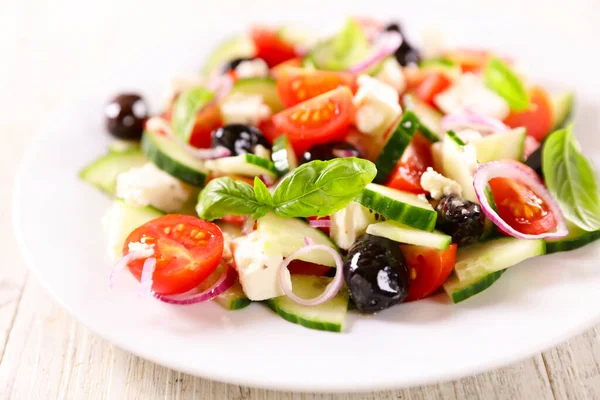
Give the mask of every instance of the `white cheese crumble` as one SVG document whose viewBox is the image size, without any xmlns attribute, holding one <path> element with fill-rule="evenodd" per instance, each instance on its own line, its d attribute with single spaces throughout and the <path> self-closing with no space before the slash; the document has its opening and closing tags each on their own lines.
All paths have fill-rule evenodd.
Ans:
<svg viewBox="0 0 600 400">
<path fill-rule="evenodd" d="M 153 163 L 148 163 L 141 167 L 131 169 L 119 175 L 117 179 L 116 192 L 116 196 L 123 199 L 127 204 L 138 207 L 152 206 L 166 212 L 175 212 L 181 210 L 191 194 L 191 190 L 187 185 L 158 168 Z"/>
<path fill-rule="evenodd" d="M 370 210 L 355 202 L 351 202 L 343 209 L 330 216 L 331 223 L 330 230 L 330 235 L 333 241 L 341 248 L 346 250 L 349 249 L 359 236 L 365 233 L 368 225 L 375 222 L 375 216 Z"/>
<path fill-rule="evenodd" d="M 402 111 L 398 99 L 398 92 L 392 87 L 378 80 L 367 75 L 360 75 L 357 80 L 359 88 L 353 99 L 353 102 L 357 109 L 355 120 L 355 124 L 362 133 L 375 136 L 379 136 L 384 133 L 392 122 L 399 117 Z"/>
<path fill-rule="evenodd" d="M 271 159 L 271 154 L 270 150 L 265 147 L 261 145 L 257 145 L 253 150 L 254 154 L 259 157 L 269 160 Z"/>
<path fill-rule="evenodd" d="M 260 94 L 253 95 L 236 93 L 225 99 L 225 100 L 221 105 L 220 110 L 225 124 L 239 123 L 244 124 L 257 125 L 261 121 L 268 118 L 271 114 L 271 110 L 268 105 L 264 104 L 263 98 Z"/>
<path fill-rule="evenodd" d="M 403 93 L 406 89 L 406 82 L 404 74 L 400 65 L 395 58 L 388 58 L 383 64 L 380 71 L 376 74 L 375 78 L 383 83 L 388 85 L 396 90 L 396 92 Z"/>
<path fill-rule="evenodd" d="M 484 84 L 482 77 L 469 73 L 461 76 L 454 85 L 445 91 L 435 96 L 434 101 L 437 106 L 446 114 L 458 114 L 469 113 L 492 117 L 503 121 L 508 116 L 510 109 L 507 102 Z"/>
<path fill-rule="evenodd" d="M 478 164 L 477 160 L 476 149 L 473 145 L 466 145 L 462 146 L 463 154 L 463 161 L 466 166 L 468 171 L 472 176 L 478 168 Z"/>
<path fill-rule="evenodd" d="M 150 250 L 155 246 L 153 245 L 149 245 L 145 243 L 139 242 L 132 242 L 128 243 L 128 248 L 129 252 L 133 252 L 146 251 Z"/>
<path fill-rule="evenodd" d="M 258 58 L 256 59 L 243 61 L 235 68 L 235 72 L 238 78 L 260 78 L 267 77 L 269 73 L 269 67 L 263 59 Z"/>
<path fill-rule="evenodd" d="M 482 137 L 481 133 L 473 129 L 465 129 L 458 132 L 457 131 L 457 135 L 464 143 L 469 143 L 475 140 L 482 138 Z"/>
<path fill-rule="evenodd" d="M 435 171 L 429 166 L 426 171 L 422 174 L 420 182 L 423 189 L 430 193 L 431 197 L 438 200 L 446 195 L 453 194 L 462 195 L 462 187 L 455 181 L 445 177 Z"/>
</svg>

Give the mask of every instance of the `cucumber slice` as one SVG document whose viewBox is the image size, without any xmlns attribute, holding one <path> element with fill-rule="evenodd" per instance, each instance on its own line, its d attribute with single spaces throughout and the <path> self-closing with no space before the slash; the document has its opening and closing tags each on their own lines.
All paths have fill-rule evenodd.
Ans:
<svg viewBox="0 0 600 400">
<path fill-rule="evenodd" d="M 503 269 L 484 276 L 471 282 L 463 282 L 459 281 L 455 274 L 451 275 L 449 279 L 443 285 L 444 290 L 455 304 L 463 301 L 487 289 L 503 275 L 506 270 Z"/>
<path fill-rule="evenodd" d="M 439 141 L 442 130 L 440 125 L 443 115 L 427 104 L 423 102 L 413 94 L 405 94 L 403 97 L 403 103 L 406 110 L 410 110 L 417 116 L 419 124 L 419 132 L 432 143 Z"/>
<path fill-rule="evenodd" d="M 298 161 L 295 152 L 286 135 L 281 135 L 274 140 L 272 148 L 272 153 L 271 157 L 275 167 L 278 172 L 279 176 L 281 176 L 298 167 Z"/>
<path fill-rule="evenodd" d="M 553 111 L 553 126 L 552 131 L 563 128 L 566 126 L 571 118 L 574 102 L 574 93 L 570 91 L 555 96 L 551 96 L 551 100 Z"/>
<path fill-rule="evenodd" d="M 321 244 L 329 246 L 338 251 L 337 247 L 325 233 L 318 229 L 310 227 L 310 225 L 302 220 L 294 218 L 283 218 L 269 213 L 268 215 L 258 220 L 257 230 L 265 242 L 264 253 L 271 255 L 281 255 L 285 258 L 295 251 L 305 246 L 305 238 L 309 239 L 315 244 Z M 297 259 L 331 267 L 337 267 L 330 254 L 321 251 L 305 254 Z"/>
<path fill-rule="evenodd" d="M 447 177 L 457 182 L 461 186 L 463 197 L 473 202 L 477 203 L 477 199 L 473 185 L 473 175 L 477 166 L 477 158 L 475 148 L 469 145 L 465 145 L 451 130 L 446 135 L 446 139 L 444 140 L 442 149 L 443 165 L 443 174 Z"/>
<path fill-rule="evenodd" d="M 452 241 L 452 237 L 436 231 L 432 232 L 428 232 L 416 229 L 391 221 L 386 221 L 378 223 L 372 224 L 367 227 L 366 233 L 376 236 L 383 237 L 401 243 L 422 246 L 435 249 L 444 250 L 448 248 Z"/>
<path fill-rule="evenodd" d="M 265 104 L 268 105 L 271 110 L 274 114 L 284 109 L 284 107 L 277 92 L 275 79 L 270 78 L 244 78 L 236 81 L 228 95 L 233 95 L 238 93 L 250 95 L 261 95 Z"/>
<path fill-rule="evenodd" d="M 314 33 L 307 29 L 303 29 L 296 26 L 283 26 L 277 33 L 279 38 L 286 42 L 295 46 L 300 46 L 304 48 L 309 48 L 313 46 L 316 42 L 318 38 Z"/>
<path fill-rule="evenodd" d="M 255 176 L 268 175 L 274 178 L 279 174 L 273 162 L 264 158 L 249 153 L 245 153 L 237 156 L 225 157 L 219 159 L 206 161 L 205 165 L 208 170 L 221 174 L 229 174 L 253 177 Z"/>
<path fill-rule="evenodd" d="M 111 152 L 97 159 L 82 169 L 79 174 L 80 179 L 114 197 L 116 187 L 116 183 L 118 175 L 131 169 L 136 167 L 140 167 L 147 163 L 147 159 L 139 149 L 133 149 L 121 152 Z"/>
<path fill-rule="evenodd" d="M 477 159 L 479 163 L 486 163 L 491 161 L 507 159 L 522 161 L 524 160 L 524 155 L 526 132 L 525 128 L 517 128 L 506 132 L 497 133 L 474 140 L 469 143 L 476 148 Z"/>
<path fill-rule="evenodd" d="M 136 150 L 140 151 L 140 145 L 139 141 L 118 139 L 113 141 L 109 144 L 109 152 L 114 153 L 120 153 L 127 152 L 132 150 Z"/>
<path fill-rule="evenodd" d="M 231 310 L 237 310 L 242 309 L 246 307 L 253 302 L 245 296 L 241 285 L 238 281 L 229 289 L 223 293 L 217 296 L 214 300 L 220 305 L 226 309 Z"/>
<path fill-rule="evenodd" d="M 203 187 L 207 177 L 206 169 L 203 162 L 193 157 L 187 153 L 176 143 L 167 137 L 154 132 L 145 131 L 142 137 L 142 148 L 147 158 L 155 164 L 159 168 L 176 178 L 191 185 L 199 187 Z"/>
<path fill-rule="evenodd" d="M 108 212 L 106 219 L 108 238 L 109 253 L 114 260 L 118 259 L 122 257 L 122 251 L 124 243 L 129 234 L 135 229 L 149 221 L 164 215 L 164 213 L 150 206 L 144 207 L 136 207 L 129 205 L 121 199 L 115 199 L 112 204 Z"/>
<path fill-rule="evenodd" d="M 490 274 L 507 268 L 517 264 L 529 258 L 545 254 L 546 250 L 546 246 L 544 240 L 523 240 L 510 237 L 506 237 L 472 245 L 458 250 L 456 258 L 455 273 L 458 279 L 462 282 L 474 282 Z"/>
<path fill-rule="evenodd" d="M 462 71 L 459 65 L 448 59 L 442 58 L 438 58 L 436 59 L 431 59 L 422 61 L 419 65 L 419 69 L 425 72 L 438 72 L 443 74 L 447 76 L 450 80 L 454 80 L 460 77 L 462 73 Z"/>
<path fill-rule="evenodd" d="M 400 191 L 376 184 L 369 184 L 357 198 L 355 201 L 381 215 L 386 218 L 414 228 L 429 231 L 433 231 L 437 216 L 436 212 L 426 199 L 420 197 L 414 194 Z"/>
<path fill-rule="evenodd" d="M 567 221 L 569 233 L 567 236 L 559 239 L 546 239 L 546 253 L 548 254 L 558 252 L 569 251 L 577 249 L 596 240 L 600 239 L 600 230 L 590 232 L 586 231 Z"/>
<path fill-rule="evenodd" d="M 418 126 L 418 122 L 416 117 L 412 112 L 408 111 L 404 115 L 392 133 L 389 137 L 382 150 L 375 162 L 377 169 L 377 174 L 374 180 L 377 183 L 382 183 L 386 181 L 405 151 L 409 144 Z"/>
<path fill-rule="evenodd" d="M 330 39 L 316 45 L 310 53 L 309 56 L 317 69 L 342 71 L 362 60 L 369 55 L 369 42 L 363 31 L 362 27 L 353 19 L 349 18 L 344 27 L 337 35 Z"/>
<path fill-rule="evenodd" d="M 243 57 L 252 57 L 255 53 L 255 47 L 251 38 L 245 35 L 243 35 L 228 40 L 219 45 L 209 56 L 202 70 L 204 75 L 209 75 L 214 70 L 221 67 L 225 63 L 233 59 Z"/>
<path fill-rule="evenodd" d="M 349 296 L 347 290 L 344 286 L 334 298 L 320 305 L 312 307 L 304 306 L 298 304 L 286 296 L 278 297 L 267 301 L 268 306 L 274 311 L 288 321 L 294 323 L 313 329 L 336 332 L 341 332 L 345 319 L 348 307 Z M 322 293 L 331 280 L 331 278 L 314 276 L 292 275 L 291 279 L 294 293 L 299 296 L 305 298 L 314 298 Z"/>
</svg>

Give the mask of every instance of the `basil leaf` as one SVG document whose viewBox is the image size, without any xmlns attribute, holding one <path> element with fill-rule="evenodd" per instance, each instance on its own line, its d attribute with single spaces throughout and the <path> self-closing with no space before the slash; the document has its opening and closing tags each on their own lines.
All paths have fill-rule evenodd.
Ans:
<svg viewBox="0 0 600 400">
<path fill-rule="evenodd" d="M 255 177 L 254 182 L 254 191 L 257 201 L 261 203 L 266 205 L 273 206 L 273 199 L 271 194 L 269 190 L 264 183 L 259 177 Z"/>
<path fill-rule="evenodd" d="M 353 158 L 340 158 L 327 161 L 313 161 L 302 165 L 294 170 L 280 182 L 273 194 L 274 204 L 274 212 L 278 215 L 284 217 L 306 217 L 315 216 L 320 217 L 330 215 L 342 209 L 359 194 L 374 178 L 377 172 L 374 164 L 366 159 Z"/>
<path fill-rule="evenodd" d="M 542 168 L 548 189 L 557 201 L 564 215 L 567 219 L 586 231 L 594 231 L 600 229 L 600 194 L 598 189 L 597 178 L 592 165 L 582 154 L 579 145 L 572 132 L 573 124 L 564 129 L 556 131 L 546 139 L 543 149 L 542 157 L 543 163 Z"/>
<path fill-rule="evenodd" d="M 228 177 L 222 177 L 210 181 L 200 193 L 196 210 L 200 218 L 211 221 L 222 217 L 229 214 L 244 216 L 254 214 L 260 211 L 264 215 L 269 212 L 270 207 L 260 203 L 256 199 L 252 186 L 247 183 L 240 181 L 235 181 Z"/>
<path fill-rule="evenodd" d="M 529 106 L 529 97 L 521 81 L 502 60 L 494 57 L 489 62 L 485 70 L 484 76 L 485 84 L 499 95 L 506 100 L 512 110 L 517 111 L 521 111 L 526 110 Z"/>
<path fill-rule="evenodd" d="M 188 143 L 195 124 L 196 116 L 200 109 L 207 104 L 213 99 L 214 95 L 211 91 L 200 87 L 193 87 L 179 94 L 173 106 L 173 113 L 171 127 L 175 135 L 186 143 Z"/>
</svg>

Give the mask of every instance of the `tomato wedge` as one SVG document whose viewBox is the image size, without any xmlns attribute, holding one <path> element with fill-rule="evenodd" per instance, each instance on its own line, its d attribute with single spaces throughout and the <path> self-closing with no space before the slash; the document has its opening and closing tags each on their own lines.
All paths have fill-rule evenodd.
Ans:
<svg viewBox="0 0 600 400">
<path fill-rule="evenodd" d="M 296 53 L 293 46 L 282 39 L 276 30 L 264 27 L 255 27 L 251 29 L 250 35 L 255 46 L 257 58 L 262 58 L 267 63 L 269 67 L 273 67 L 281 63 L 296 57 Z"/>
<path fill-rule="evenodd" d="M 547 92 L 539 86 L 535 86 L 530 91 L 530 106 L 527 110 L 519 112 L 513 112 L 508 116 L 504 122 L 512 128 L 522 127 L 526 128 L 527 135 L 532 137 L 540 142 L 549 134 L 553 123 L 553 110 L 551 100 Z"/>
<path fill-rule="evenodd" d="M 296 152 L 300 154 L 315 144 L 320 144 L 344 139 L 348 132 L 354 110 L 352 99 L 352 93 L 348 87 L 341 87 L 296 105 L 277 114 L 272 119 L 275 126 L 279 131 L 287 135 Z"/>
<path fill-rule="evenodd" d="M 265 137 L 269 142 L 269 143 L 273 143 L 273 142 L 277 137 L 281 135 L 280 131 L 275 127 L 271 118 L 270 118 L 260 122 L 258 127 Z"/>
<path fill-rule="evenodd" d="M 400 245 L 401 250 L 406 260 L 411 280 L 409 292 L 405 301 L 414 301 L 428 296 L 436 291 L 447 279 L 451 273 L 455 265 L 456 254 L 457 250 L 457 244 L 452 244 L 445 250 L 438 250 L 420 246 L 406 245 Z"/>
<path fill-rule="evenodd" d="M 386 186 L 396 189 L 417 194 L 424 194 L 425 192 L 420 183 L 421 177 L 428 167 L 432 166 L 433 162 L 431 152 L 431 143 L 418 132 L 413 138 L 409 146 L 406 150 L 386 183 Z"/>
<path fill-rule="evenodd" d="M 157 218 L 135 229 L 126 239 L 123 250 L 123 254 L 129 254 L 129 244 L 143 242 L 153 247 L 156 260 L 156 267 L 152 277 L 153 281 L 152 290 L 157 293 L 165 295 L 184 293 L 196 287 L 216 269 L 221 261 L 224 244 L 223 236 L 219 227 L 212 223 L 190 216 L 172 214 Z M 145 259 L 138 259 L 129 263 L 128 267 L 130 271 L 139 282 Z"/>
<path fill-rule="evenodd" d="M 452 85 L 452 81 L 444 74 L 437 72 L 433 72 L 427 74 L 424 80 L 418 85 L 414 91 L 415 95 L 421 99 L 424 102 L 434 107 L 436 107 L 434 103 L 434 97 L 438 94 L 446 90 Z"/>
<path fill-rule="evenodd" d="M 535 235 L 547 232 L 556 228 L 557 222 L 546 203 L 527 186 L 517 181 L 507 178 L 494 178 L 489 181 L 489 183 L 499 216 L 513 228 L 521 233 Z"/>
<path fill-rule="evenodd" d="M 195 124 L 190 137 L 189 144 L 198 148 L 210 148 L 212 140 L 212 132 L 222 126 L 223 122 L 218 105 L 210 105 L 205 107 L 199 111 L 196 117 Z"/>
<path fill-rule="evenodd" d="M 309 70 L 301 68 L 288 67 L 280 72 L 277 78 L 277 91 L 283 103 L 286 107 L 290 107 L 317 96 L 335 89 L 340 86 L 348 86 L 354 93 L 356 90 L 356 81 L 353 74 L 341 72 Z"/>
<path fill-rule="evenodd" d="M 270 73 L 276 78 L 284 71 L 291 67 L 295 67 L 298 68 L 302 67 L 303 63 L 303 58 L 301 57 L 297 57 L 290 59 L 279 64 L 278 64 L 272 68 L 271 67 Z"/>
</svg>

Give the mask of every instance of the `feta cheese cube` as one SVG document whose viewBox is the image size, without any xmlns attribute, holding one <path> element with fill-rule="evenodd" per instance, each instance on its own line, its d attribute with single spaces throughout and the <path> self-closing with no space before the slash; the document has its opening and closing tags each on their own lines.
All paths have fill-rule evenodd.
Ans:
<svg viewBox="0 0 600 400">
<path fill-rule="evenodd" d="M 378 80 L 367 75 L 360 75 L 357 80 L 359 88 L 352 101 L 357 108 L 355 124 L 361 132 L 369 135 L 378 136 L 382 135 L 387 129 L 400 115 L 402 111 L 398 99 L 398 94 L 394 88 Z"/>
<path fill-rule="evenodd" d="M 343 209 L 330 216 L 331 223 L 330 230 L 330 235 L 334 242 L 342 249 L 348 250 L 356 240 L 360 236 L 365 233 L 368 225 L 376 221 L 375 216 L 370 210 L 355 202 L 351 202 Z"/>
<path fill-rule="evenodd" d="M 263 59 L 258 58 L 256 59 L 243 61 L 235 68 L 235 72 L 238 78 L 261 78 L 269 76 L 269 67 Z"/>
<path fill-rule="evenodd" d="M 239 123 L 243 124 L 258 125 L 259 122 L 267 118 L 271 115 L 271 109 L 265 104 L 261 95 L 251 95 L 239 93 L 236 93 L 225 99 L 220 108 L 221 113 L 225 124 Z"/>
<path fill-rule="evenodd" d="M 375 78 L 383 83 L 388 85 L 396 90 L 396 92 L 401 93 L 406 90 L 406 82 L 404 74 L 400 65 L 395 58 L 388 58 L 383 64 L 380 70 L 375 77 Z"/>
<path fill-rule="evenodd" d="M 439 199 L 446 195 L 453 194 L 462 195 L 462 187 L 455 181 L 445 177 L 435 171 L 430 167 L 422 174 L 420 182 L 423 189 L 429 192 L 432 198 L 440 200 Z"/>
<path fill-rule="evenodd" d="M 481 133 L 473 129 L 465 129 L 458 132 L 457 131 L 457 135 L 464 143 L 469 143 L 482 137 Z"/>
<path fill-rule="evenodd" d="M 131 169 L 121 174 L 117 177 L 116 196 L 123 199 L 128 204 L 138 207 L 152 206 L 160 210 L 167 212 L 175 212 L 181 210 L 184 205 L 189 198 L 192 191 L 190 187 L 158 168 L 153 163 L 148 163 L 141 167 Z"/>
</svg>

